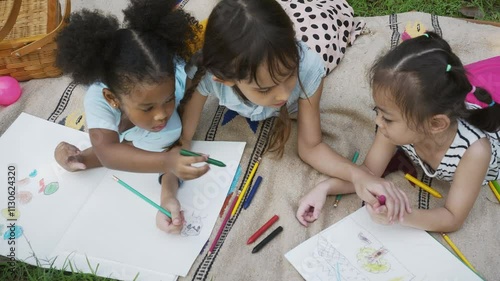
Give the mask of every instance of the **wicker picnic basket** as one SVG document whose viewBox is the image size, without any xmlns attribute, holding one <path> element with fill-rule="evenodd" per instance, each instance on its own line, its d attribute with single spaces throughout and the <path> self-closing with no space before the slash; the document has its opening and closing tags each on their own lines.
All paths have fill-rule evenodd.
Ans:
<svg viewBox="0 0 500 281">
<path fill-rule="evenodd" d="M 35 78 L 57 77 L 63 73 L 55 65 L 57 46 L 54 39 L 57 34 L 64 26 L 70 15 L 70 0 L 66 0 L 65 4 L 64 15 L 61 17 L 61 6 L 58 0 L 0 0 L 0 76 L 10 75 L 19 81 L 26 81 Z"/>
</svg>

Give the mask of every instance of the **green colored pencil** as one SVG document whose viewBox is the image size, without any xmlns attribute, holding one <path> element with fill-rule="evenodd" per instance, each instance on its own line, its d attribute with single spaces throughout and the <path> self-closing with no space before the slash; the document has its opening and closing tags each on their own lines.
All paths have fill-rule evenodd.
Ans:
<svg viewBox="0 0 500 281">
<path fill-rule="evenodd" d="M 334 205 L 332 205 L 336 208 L 338 206 L 339 202 L 341 199 L 343 195 L 342 194 L 338 194 L 337 196 L 336 194 L 336 199 Z M 356 163 L 359 156 L 359 152 L 357 151 L 356 150 L 352 159 L 352 163 Z"/>
<path fill-rule="evenodd" d="M 151 200 L 132 187 L 115 176 L 113 174 L 113 179 L 126 188 L 132 192 L 136 195 L 144 200 L 151 205 L 170 218 L 172 218 L 172 217 L 171 213 Z"/>
<path fill-rule="evenodd" d="M 498 181 L 494 180 L 492 181 L 491 181 L 493 185 L 498 192 L 499 194 L 500 192 L 500 183 L 499 185 Z"/>
<path fill-rule="evenodd" d="M 183 156 L 202 156 L 202 155 L 185 149 L 181 149 L 180 154 Z M 208 158 L 207 163 L 215 165 L 221 167 L 225 167 L 226 165 L 222 162 L 221 161 L 210 158 Z"/>
</svg>

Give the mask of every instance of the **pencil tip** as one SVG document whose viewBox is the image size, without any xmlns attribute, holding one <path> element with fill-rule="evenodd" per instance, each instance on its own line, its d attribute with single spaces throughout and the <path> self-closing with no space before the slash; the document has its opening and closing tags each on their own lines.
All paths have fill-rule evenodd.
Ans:
<svg viewBox="0 0 500 281">
<path fill-rule="evenodd" d="M 259 249 L 255 248 L 252 250 L 252 254 L 258 252 L 258 250 Z"/>
<path fill-rule="evenodd" d="M 118 181 L 118 178 L 114 175 L 112 175 L 113 180 Z"/>
</svg>

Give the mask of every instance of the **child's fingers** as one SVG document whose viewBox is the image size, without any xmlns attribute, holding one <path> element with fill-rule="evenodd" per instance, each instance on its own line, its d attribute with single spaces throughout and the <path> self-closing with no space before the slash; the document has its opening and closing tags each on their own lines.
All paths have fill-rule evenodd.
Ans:
<svg viewBox="0 0 500 281">
<path fill-rule="evenodd" d="M 170 213 L 171 211 L 172 219 L 172 225 L 177 226 L 178 226 L 182 225 L 183 221 L 183 216 L 181 214 L 180 210 L 176 208 L 171 208 Z"/>
<path fill-rule="evenodd" d="M 156 224 L 157 228 L 163 231 L 168 233 L 169 231 L 169 226 L 172 222 L 170 218 L 161 212 L 159 211 L 158 210 L 157 215 Z"/>
<path fill-rule="evenodd" d="M 70 169 L 74 171 L 83 170 L 87 169 L 86 168 L 86 165 L 80 162 L 71 162 L 68 164 Z"/>
<path fill-rule="evenodd" d="M 85 164 L 81 162 L 81 157 L 77 155 L 72 155 L 67 158 L 66 164 L 71 172 L 72 171 L 82 170 L 86 169 L 86 165 Z"/>
<path fill-rule="evenodd" d="M 183 179 L 185 180 L 189 180 L 194 179 L 200 177 L 206 173 L 210 170 L 210 166 L 207 164 L 204 165 L 199 167 L 187 166 L 185 166 L 182 172 L 181 172 L 179 176 Z"/>
<path fill-rule="evenodd" d="M 400 209 L 399 220 L 401 221 L 405 220 L 404 219 L 405 212 L 411 213 L 411 210 L 409 206 L 409 201 L 406 195 L 402 190 L 398 188 L 397 191 L 398 196 L 400 201 Z"/>
<path fill-rule="evenodd" d="M 318 219 L 321 212 L 321 207 L 317 206 L 313 209 L 312 217 L 313 221 L 317 220 Z"/>
<path fill-rule="evenodd" d="M 409 202 L 408 196 L 406 194 L 403 190 L 399 189 L 402 194 L 404 198 L 405 204 L 405 208 L 408 213 L 411 213 L 412 211 L 411 206 Z"/>
<path fill-rule="evenodd" d="M 186 164 L 189 165 L 196 163 L 206 162 L 208 160 L 208 156 L 202 155 L 200 156 L 186 156 Z"/>
<path fill-rule="evenodd" d="M 390 187 L 385 189 L 386 193 L 386 199 L 387 213 L 389 221 L 392 222 L 395 215 L 399 215 L 399 208 L 400 210 L 399 200 L 393 188 L 392 187 L 392 183 L 390 183 Z"/>
<path fill-rule="evenodd" d="M 300 204 L 297 210 L 296 215 L 297 218 L 301 224 L 307 227 L 308 226 L 308 222 L 305 218 L 307 215 L 308 217 L 309 208 L 310 210 L 311 206 L 307 204 Z"/>
</svg>

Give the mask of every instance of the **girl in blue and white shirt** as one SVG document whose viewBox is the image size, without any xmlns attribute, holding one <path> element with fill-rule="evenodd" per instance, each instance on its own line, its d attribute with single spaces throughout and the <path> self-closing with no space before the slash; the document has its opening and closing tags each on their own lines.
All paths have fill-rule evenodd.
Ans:
<svg viewBox="0 0 500 281">
<path fill-rule="evenodd" d="M 318 54 L 296 39 L 293 23 L 278 2 L 266 0 L 221 0 L 208 18 L 202 50 L 192 60 L 193 66 L 188 69 L 188 88 L 180 107 L 183 129 L 181 138 L 183 145 L 188 146 L 193 136 L 200 118 L 203 107 L 209 95 L 215 96 L 221 104 L 252 120 L 262 120 L 272 117 L 277 117 L 270 141 L 268 150 L 281 156 L 290 134 L 291 126 L 290 113 L 297 112 L 298 142 L 298 154 L 302 160 L 320 172 L 352 182 L 361 190 L 370 189 L 372 193 L 367 192 L 364 200 L 378 208 L 378 200 L 371 194 L 387 194 L 387 206 L 392 214 L 399 214 L 405 204 L 400 191 L 392 183 L 372 175 L 341 156 L 322 140 L 319 103 L 321 98 L 325 73 L 324 63 Z"/>
</svg>

